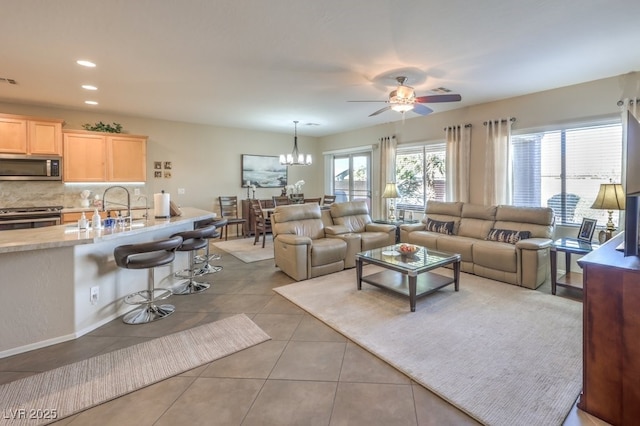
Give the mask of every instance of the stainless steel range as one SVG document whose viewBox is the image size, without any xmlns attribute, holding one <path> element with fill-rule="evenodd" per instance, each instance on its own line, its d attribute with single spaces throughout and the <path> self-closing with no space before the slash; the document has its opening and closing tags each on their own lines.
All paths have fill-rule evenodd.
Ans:
<svg viewBox="0 0 640 426">
<path fill-rule="evenodd" d="M 43 207 L 28 207 L 6 208 L 0 208 L 0 230 L 7 230 L 35 228 L 58 225 L 61 223 L 61 214 L 62 206 L 45 206 Z"/>
</svg>

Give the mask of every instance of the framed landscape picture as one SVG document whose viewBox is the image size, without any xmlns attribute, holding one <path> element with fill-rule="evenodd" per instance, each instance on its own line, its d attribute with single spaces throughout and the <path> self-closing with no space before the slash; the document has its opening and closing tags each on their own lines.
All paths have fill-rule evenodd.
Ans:
<svg viewBox="0 0 640 426">
<path fill-rule="evenodd" d="M 241 171 L 241 186 L 246 187 L 252 185 L 263 188 L 280 188 L 286 186 L 287 182 L 287 166 L 280 164 L 278 156 L 267 156 L 242 154 Z"/>
</svg>

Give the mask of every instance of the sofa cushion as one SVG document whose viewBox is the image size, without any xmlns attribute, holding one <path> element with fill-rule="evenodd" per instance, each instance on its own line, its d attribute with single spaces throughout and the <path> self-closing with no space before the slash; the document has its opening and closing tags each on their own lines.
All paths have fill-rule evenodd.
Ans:
<svg viewBox="0 0 640 426">
<path fill-rule="evenodd" d="M 333 203 L 330 207 L 330 212 L 334 225 L 342 225 L 348 228 L 350 232 L 360 233 L 366 231 L 366 225 L 372 222 L 369 213 L 368 207 L 366 201 L 351 201 L 353 202 Z"/>
<path fill-rule="evenodd" d="M 449 253 L 456 253 L 461 255 L 461 260 L 467 262 L 474 262 L 472 251 L 473 245 L 479 240 L 472 238 L 462 237 L 451 235 L 443 235 L 437 239 L 437 250 Z"/>
<path fill-rule="evenodd" d="M 460 219 L 463 203 L 461 202 L 441 202 L 432 200 L 428 200 L 425 211 L 425 217 L 421 220 L 425 225 L 429 219 L 446 222 L 453 221 L 454 223 L 452 233 L 455 236 L 458 232 L 458 228 L 460 224 Z"/>
<path fill-rule="evenodd" d="M 521 240 L 530 238 L 531 234 L 529 231 L 519 231 L 503 229 L 498 229 L 494 228 L 490 230 L 486 240 L 493 241 L 504 242 L 514 244 Z"/>
<path fill-rule="evenodd" d="M 427 219 L 426 226 L 425 230 L 438 233 L 447 234 L 451 235 L 453 233 L 454 221 L 439 221 L 432 219 Z"/>
<path fill-rule="evenodd" d="M 365 232 L 360 234 L 361 240 L 361 250 L 364 251 L 391 245 L 395 242 L 395 233 L 392 240 L 390 242 L 389 234 L 385 232 Z"/>
<path fill-rule="evenodd" d="M 554 216 L 553 209 L 549 208 L 535 207 L 518 207 L 506 205 L 501 205 L 497 207 L 496 218 L 496 222 L 494 228 L 518 230 L 526 230 L 531 232 L 531 238 L 552 238 L 554 229 Z"/>
<path fill-rule="evenodd" d="M 515 246 L 511 244 L 492 241 L 477 241 L 473 246 L 473 260 L 475 265 L 479 265 L 489 269 L 512 273 L 517 272 L 517 255 Z"/>
<path fill-rule="evenodd" d="M 312 267 L 343 261 L 346 255 L 347 247 L 347 243 L 341 239 L 335 238 L 321 238 L 323 239 L 314 240 L 311 250 L 311 265 Z"/>
</svg>

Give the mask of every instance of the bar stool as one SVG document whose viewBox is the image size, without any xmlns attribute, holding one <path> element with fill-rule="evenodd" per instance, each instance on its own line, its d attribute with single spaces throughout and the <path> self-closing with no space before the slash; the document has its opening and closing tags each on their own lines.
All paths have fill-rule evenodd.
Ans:
<svg viewBox="0 0 640 426">
<path fill-rule="evenodd" d="M 177 248 L 177 251 L 189 251 L 189 266 L 185 280 L 172 287 L 173 294 L 182 295 L 197 293 L 204 291 L 210 287 L 211 284 L 195 281 L 197 268 L 195 257 L 197 251 L 206 247 L 209 243 L 207 237 L 215 233 L 216 225 L 210 225 L 190 231 L 181 232 L 173 235 L 182 237 L 183 241 L 181 245 Z"/>
<path fill-rule="evenodd" d="M 124 315 L 123 322 L 130 324 L 144 324 L 167 317 L 175 311 L 175 307 L 169 304 L 155 305 L 160 301 L 165 300 L 173 294 L 169 289 L 155 288 L 155 281 L 154 272 L 156 267 L 172 263 L 175 257 L 175 250 L 182 244 L 183 240 L 181 236 L 172 236 L 171 238 L 147 243 L 133 244 L 119 246 L 114 249 L 114 256 L 117 266 L 127 269 L 148 269 L 148 289 L 126 295 L 124 303 L 141 306 Z"/>
<path fill-rule="evenodd" d="M 196 263 L 203 264 L 195 273 L 195 276 L 200 276 L 221 271 L 224 267 L 220 266 L 215 266 L 210 264 L 210 261 L 222 259 L 219 254 L 210 254 L 210 246 L 209 241 L 206 246 L 204 255 L 197 255 L 195 258 Z M 194 223 L 195 228 L 198 229 L 208 226 L 213 225 L 215 226 L 214 232 L 210 235 L 205 237 L 207 240 L 216 239 L 222 235 L 218 230 L 228 225 L 228 219 L 223 219 L 217 220 L 213 219 L 209 219 L 204 221 Z M 221 231 L 224 232 L 224 229 Z"/>
</svg>

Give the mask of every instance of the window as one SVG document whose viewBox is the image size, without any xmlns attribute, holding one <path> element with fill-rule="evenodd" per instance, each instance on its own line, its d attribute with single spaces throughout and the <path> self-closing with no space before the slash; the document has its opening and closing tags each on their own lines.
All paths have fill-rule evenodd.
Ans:
<svg viewBox="0 0 640 426">
<path fill-rule="evenodd" d="M 433 200 L 444 201 L 446 189 L 445 181 L 446 171 L 446 144 L 443 142 L 407 147 L 398 146 L 396 154 L 396 181 L 401 197 L 397 204 L 397 210 L 425 211 L 426 200 Z"/>
<path fill-rule="evenodd" d="M 341 202 L 359 200 L 366 200 L 370 209 L 371 207 L 371 180 L 370 175 L 371 153 L 358 153 L 343 155 L 335 155 L 333 158 L 333 192 L 336 196 L 336 202 Z"/>
<path fill-rule="evenodd" d="M 601 226 L 609 220 L 607 212 L 590 208 L 595 199 L 601 183 L 620 182 L 622 170 L 622 130 L 620 122 L 597 125 L 569 127 L 551 131 L 516 135 L 512 135 L 511 143 L 514 166 L 514 204 L 518 206 L 547 206 L 554 209 L 557 224 L 580 224 L 583 218 L 596 219 Z M 615 214 L 614 222 L 619 221 Z"/>
</svg>

